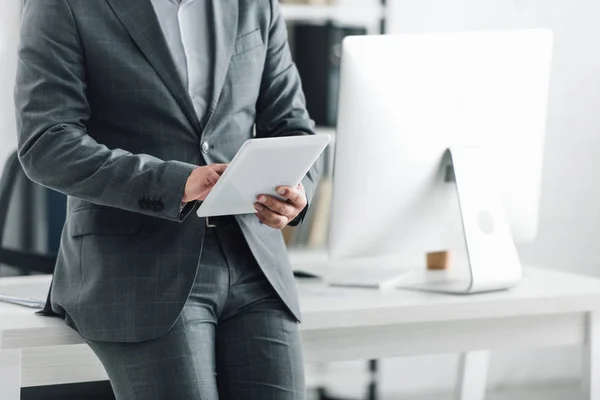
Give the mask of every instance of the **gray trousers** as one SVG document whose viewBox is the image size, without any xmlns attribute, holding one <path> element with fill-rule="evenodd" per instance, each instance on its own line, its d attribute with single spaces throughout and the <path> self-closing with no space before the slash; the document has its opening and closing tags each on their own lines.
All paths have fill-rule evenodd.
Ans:
<svg viewBox="0 0 600 400">
<path fill-rule="evenodd" d="M 112 386 L 118 400 L 167 400 L 243 400 L 247 399 L 268 400 L 301 400 L 305 398 L 304 375 L 298 324 L 271 287 L 253 257 L 238 227 L 208 228 L 199 270 L 191 295 L 173 329 L 165 336 L 155 340 L 139 343 L 124 343 L 88 342 L 106 369 Z"/>
</svg>

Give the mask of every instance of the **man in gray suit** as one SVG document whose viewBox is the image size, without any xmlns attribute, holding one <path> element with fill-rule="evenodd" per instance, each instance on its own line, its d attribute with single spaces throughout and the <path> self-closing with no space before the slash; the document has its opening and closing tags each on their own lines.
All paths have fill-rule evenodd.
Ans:
<svg viewBox="0 0 600 400">
<path fill-rule="evenodd" d="M 307 114 L 299 76 L 290 56 L 286 31 L 277 0 L 27 0 L 24 9 L 15 97 L 21 162 L 30 179 L 68 195 L 68 210 L 49 305 L 88 342 L 105 366 L 118 399 L 304 399 L 304 380 L 298 328 L 300 314 L 294 280 L 280 228 L 300 223 L 315 190 L 318 172 L 314 166 L 298 188 L 282 188 L 286 202 L 263 195 L 256 201 L 257 215 L 202 219 L 192 215 L 244 141 L 255 136 L 262 138 L 314 134 L 314 126 Z"/>
</svg>

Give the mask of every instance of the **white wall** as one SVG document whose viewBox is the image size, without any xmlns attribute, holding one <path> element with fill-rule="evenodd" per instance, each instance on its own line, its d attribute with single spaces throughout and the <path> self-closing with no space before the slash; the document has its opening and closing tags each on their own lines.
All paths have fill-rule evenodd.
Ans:
<svg viewBox="0 0 600 400">
<path fill-rule="evenodd" d="M 540 232 L 538 240 L 533 244 L 520 247 L 525 261 L 555 268 L 561 268 L 600 275 L 600 256 L 595 249 L 600 232 L 600 162 L 597 156 L 600 152 L 600 52 L 600 2 L 593 0 L 392 0 L 392 32 L 445 31 L 472 29 L 496 29 L 530 27 L 548 27 L 554 30 L 556 43 L 551 92 L 545 161 Z"/>
<path fill-rule="evenodd" d="M 520 252 L 524 262 L 541 266 L 585 273 L 600 276 L 600 195 L 600 2 L 596 0 L 387 0 L 392 3 L 390 28 L 393 33 L 409 32 L 548 27 L 555 32 L 555 56 L 550 98 L 539 237 L 534 243 L 520 246 Z M 524 384 L 576 380 L 580 370 L 580 354 L 577 348 L 494 353 L 490 379 L 499 389 Z M 389 360 L 384 363 L 383 388 L 385 392 L 404 393 L 427 390 L 439 391 L 453 386 L 456 356 L 421 357 L 399 360 Z"/>
<path fill-rule="evenodd" d="M 0 9 L 0 173 L 2 171 L 6 157 L 16 148 L 16 138 L 13 99 L 13 90 L 16 67 L 16 55 L 18 39 L 18 25 L 20 18 L 20 0 L 1 0 Z"/>
</svg>

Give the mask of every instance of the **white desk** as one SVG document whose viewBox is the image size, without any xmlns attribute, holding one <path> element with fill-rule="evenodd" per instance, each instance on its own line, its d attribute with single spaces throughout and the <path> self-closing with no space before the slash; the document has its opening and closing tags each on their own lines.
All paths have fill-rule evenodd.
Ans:
<svg viewBox="0 0 600 400">
<path fill-rule="evenodd" d="M 488 350 L 570 345 L 582 345 L 585 356 L 583 383 L 585 400 L 600 400 L 600 326 L 598 321 L 600 308 L 600 280 L 571 274 L 527 268 L 522 285 L 510 291 L 470 296 L 454 296 L 405 291 L 381 292 L 366 290 L 330 288 L 318 283 L 300 282 L 299 289 L 304 317 L 302 328 L 305 356 L 307 363 L 325 363 L 334 361 L 381 358 L 439 353 L 465 353 L 457 387 L 457 398 L 471 400 L 484 398 Z M 2 304 L 0 310 L 0 397 L 4 400 L 14 400 L 20 386 L 25 387 L 107 379 L 98 361 L 77 335 L 57 319 L 33 316 L 30 309 Z M 49 282 L 48 277 L 0 278 L 0 292 L 41 298 L 45 295 Z"/>
</svg>

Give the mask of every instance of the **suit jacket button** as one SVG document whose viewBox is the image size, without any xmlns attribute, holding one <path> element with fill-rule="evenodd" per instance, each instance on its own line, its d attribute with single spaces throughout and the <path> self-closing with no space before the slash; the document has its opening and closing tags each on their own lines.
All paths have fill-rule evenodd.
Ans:
<svg viewBox="0 0 600 400">
<path fill-rule="evenodd" d="M 140 199 L 138 203 L 139 207 L 143 209 L 147 209 L 149 208 L 149 204 L 147 200 L 143 199 Z"/>
<path fill-rule="evenodd" d="M 209 153 L 210 149 L 210 147 L 209 143 L 205 141 L 205 142 L 202 143 L 201 148 L 202 152 L 205 154 Z"/>
<path fill-rule="evenodd" d="M 164 209 L 164 205 L 162 201 L 155 201 L 153 205 L 153 210 L 159 212 L 163 210 Z"/>
</svg>

